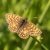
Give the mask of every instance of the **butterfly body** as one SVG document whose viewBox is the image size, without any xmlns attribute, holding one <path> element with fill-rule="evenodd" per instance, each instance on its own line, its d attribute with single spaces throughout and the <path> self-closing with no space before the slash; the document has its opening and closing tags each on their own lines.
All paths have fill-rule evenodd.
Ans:
<svg viewBox="0 0 50 50">
<path fill-rule="evenodd" d="M 30 36 L 35 37 L 41 35 L 42 32 L 41 31 L 36 25 L 31 22 L 27 21 L 28 20 L 21 18 L 23 17 L 17 16 L 14 14 L 8 13 L 4 16 L 6 16 L 6 20 L 8 24 L 8 27 L 11 32 L 13 32 L 17 33 L 20 38 L 25 39 L 26 39 Z"/>
</svg>

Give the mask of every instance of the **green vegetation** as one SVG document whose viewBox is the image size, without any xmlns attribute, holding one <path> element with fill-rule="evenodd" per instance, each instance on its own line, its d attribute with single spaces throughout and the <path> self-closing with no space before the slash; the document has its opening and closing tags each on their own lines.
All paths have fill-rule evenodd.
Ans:
<svg viewBox="0 0 50 50">
<path fill-rule="evenodd" d="M 0 50 L 50 50 L 50 0 L 0 0 Z M 27 38 L 29 39 L 24 40 L 20 38 L 17 34 L 10 32 L 6 23 L 5 18 L 5 14 L 7 13 L 15 13 L 17 15 L 21 15 L 19 16 L 25 17 L 29 20 L 34 23 L 40 27 L 42 31 L 42 35 L 39 37 L 36 38 L 38 39 L 31 37 Z"/>
</svg>

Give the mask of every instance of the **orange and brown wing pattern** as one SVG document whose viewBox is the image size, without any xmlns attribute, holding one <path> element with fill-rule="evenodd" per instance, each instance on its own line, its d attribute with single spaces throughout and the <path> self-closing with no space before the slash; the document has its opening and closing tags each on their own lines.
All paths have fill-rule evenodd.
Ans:
<svg viewBox="0 0 50 50">
<path fill-rule="evenodd" d="M 28 27 L 26 23 L 24 26 L 23 26 L 19 29 L 19 33 L 18 36 L 23 39 L 27 39 L 29 36 L 29 30 L 26 28 Z"/>
<path fill-rule="evenodd" d="M 39 26 L 37 26 L 31 22 L 29 22 L 28 26 L 30 27 L 26 27 L 29 29 L 29 35 L 33 37 L 35 37 L 40 36 L 42 32 L 41 31 L 38 27 Z"/>
<path fill-rule="evenodd" d="M 26 39 L 30 36 L 35 37 L 41 35 L 42 32 L 41 31 L 36 25 L 31 22 L 30 22 L 26 20 L 25 22 L 25 19 L 19 16 L 17 16 L 14 14 L 8 13 L 4 16 L 6 16 L 6 20 L 8 24 L 8 27 L 11 32 L 13 32 L 17 33 L 20 38 L 25 39 Z"/>
<path fill-rule="evenodd" d="M 41 31 L 36 25 L 30 22 L 28 22 L 23 26 L 25 27 L 21 27 L 18 35 L 19 35 L 19 37 L 23 38 L 21 39 L 26 39 L 30 36 L 35 37 L 40 36 L 42 32 Z"/>
<path fill-rule="evenodd" d="M 17 31 L 19 27 L 20 22 L 22 19 L 22 17 L 17 16 L 14 14 L 8 13 L 4 16 L 6 16 L 6 20 L 8 24 L 8 27 L 11 32 L 17 32 Z"/>
</svg>

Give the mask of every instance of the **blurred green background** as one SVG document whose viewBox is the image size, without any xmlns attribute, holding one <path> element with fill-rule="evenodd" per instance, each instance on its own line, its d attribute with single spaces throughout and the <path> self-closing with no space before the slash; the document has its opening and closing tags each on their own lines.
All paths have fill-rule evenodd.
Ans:
<svg viewBox="0 0 50 50">
<path fill-rule="evenodd" d="M 0 0 L 0 50 L 50 50 L 50 0 Z M 18 37 L 18 35 L 11 32 L 10 32 L 6 23 L 4 14 L 9 13 L 7 12 L 11 13 L 15 13 L 17 15 L 24 16 L 22 17 L 27 17 L 27 19 L 36 24 L 39 24 L 39 26 L 41 29 L 43 33 L 42 32 L 42 36 L 41 39 L 39 43 L 35 45 L 35 44 L 37 40 L 36 41 L 34 37 L 33 39 L 31 38 L 24 40 Z M 29 49 L 24 49 L 27 48 Z M 25 47 L 26 45 L 27 47 Z M 30 40 L 30 41 L 29 42 L 29 40 Z M 32 40 L 32 41 L 31 42 L 31 40 Z M 31 45 L 29 45 L 29 44 L 30 44 Z M 28 45 L 28 46 L 27 46 L 27 45 Z"/>
</svg>

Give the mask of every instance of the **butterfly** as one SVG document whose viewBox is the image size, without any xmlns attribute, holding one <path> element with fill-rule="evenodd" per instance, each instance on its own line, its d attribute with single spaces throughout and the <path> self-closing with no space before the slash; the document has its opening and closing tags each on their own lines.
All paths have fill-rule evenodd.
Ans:
<svg viewBox="0 0 50 50">
<path fill-rule="evenodd" d="M 12 32 L 13 32 L 17 33 L 19 37 L 23 39 L 27 39 L 29 36 L 36 37 L 40 35 L 41 35 L 42 31 L 33 23 L 29 21 L 18 15 L 10 13 L 6 13 L 8 14 L 5 14 L 6 21 L 8 25 L 8 29 Z"/>
</svg>

